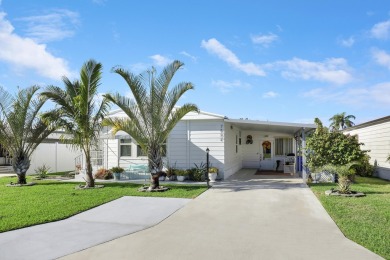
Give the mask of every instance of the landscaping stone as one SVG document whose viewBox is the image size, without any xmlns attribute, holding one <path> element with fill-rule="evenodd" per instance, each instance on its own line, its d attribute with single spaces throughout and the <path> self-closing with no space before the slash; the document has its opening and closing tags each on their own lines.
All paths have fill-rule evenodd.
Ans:
<svg viewBox="0 0 390 260">
<path fill-rule="evenodd" d="M 159 187 L 154 189 L 150 189 L 150 187 L 149 186 L 146 186 L 139 188 L 138 191 L 143 192 L 163 192 L 169 190 L 169 188 L 168 187 L 160 186 Z"/>
<path fill-rule="evenodd" d="M 339 191 L 335 190 L 327 190 L 326 192 L 325 190 L 325 195 L 330 196 L 335 196 L 352 197 L 361 197 L 366 196 L 365 194 L 361 192 L 351 191 L 351 193 L 347 194 L 339 193 Z"/>
<path fill-rule="evenodd" d="M 93 187 L 87 187 L 84 185 L 79 185 L 74 188 L 76 189 L 93 189 L 104 188 L 104 185 L 96 185 Z"/>
<path fill-rule="evenodd" d="M 33 182 L 25 184 L 14 183 L 10 182 L 12 183 L 5 185 L 8 187 L 19 187 L 28 186 L 32 186 L 36 184 L 37 183 Z"/>
</svg>

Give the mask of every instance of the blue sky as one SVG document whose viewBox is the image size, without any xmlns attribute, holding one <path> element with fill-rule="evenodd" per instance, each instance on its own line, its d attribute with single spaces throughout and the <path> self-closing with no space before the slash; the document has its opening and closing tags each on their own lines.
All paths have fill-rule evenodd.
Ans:
<svg viewBox="0 0 390 260">
<path fill-rule="evenodd" d="M 201 110 L 234 118 L 246 118 L 257 120 L 312 123 L 317 116 L 326 124 L 334 114 L 342 112 L 355 115 L 358 123 L 389 115 L 390 99 L 390 4 L 388 0 L 362 1 L 343 0 L 313 1 L 255 1 L 241 0 L 209 1 L 199 0 L 179 1 L 173 0 L 155 1 L 93 0 L 43 0 L 39 1 L 23 0 L 0 0 L 0 85 L 13 92 L 19 87 L 23 88 L 37 84 L 43 87 L 51 84 L 62 86 L 61 76 L 76 77 L 80 68 L 85 61 L 92 58 L 102 63 L 104 67 L 103 79 L 100 92 L 118 92 L 128 95 L 129 91 L 124 81 L 116 74 L 109 72 L 113 66 L 120 65 L 134 72 L 139 73 L 153 66 L 159 71 L 168 63 L 176 59 L 185 63 L 184 69 L 177 73 L 173 84 L 182 81 L 192 81 L 196 90 L 187 92 L 181 101 L 195 103 Z"/>
</svg>

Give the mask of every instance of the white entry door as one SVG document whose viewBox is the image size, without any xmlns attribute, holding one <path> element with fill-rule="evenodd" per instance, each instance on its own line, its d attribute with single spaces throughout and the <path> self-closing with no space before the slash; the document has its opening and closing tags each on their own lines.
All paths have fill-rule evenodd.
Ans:
<svg viewBox="0 0 390 260">
<path fill-rule="evenodd" d="M 260 140 L 259 146 L 260 162 L 260 169 L 263 170 L 273 170 L 274 168 L 274 161 L 273 157 L 274 151 L 274 140 L 270 138 L 265 138 Z"/>
</svg>

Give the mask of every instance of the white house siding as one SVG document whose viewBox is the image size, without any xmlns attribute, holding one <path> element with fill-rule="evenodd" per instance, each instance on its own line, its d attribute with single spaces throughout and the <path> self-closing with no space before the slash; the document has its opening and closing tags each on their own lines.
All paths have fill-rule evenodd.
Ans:
<svg viewBox="0 0 390 260">
<path fill-rule="evenodd" d="M 243 145 L 242 132 L 239 128 L 233 126 L 229 123 L 224 123 L 225 135 L 224 133 L 225 141 L 225 145 L 224 149 L 225 153 L 224 178 L 227 178 L 242 168 L 242 150 Z M 240 137 L 241 139 L 241 145 L 240 142 Z"/>
<path fill-rule="evenodd" d="M 44 164 L 49 167 L 51 172 L 71 171 L 75 170 L 75 158 L 82 153 L 77 150 L 71 148 L 65 144 L 52 142 L 53 143 L 41 143 L 36 149 L 33 153 L 30 159 L 31 160 L 31 164 L 27 174 L 34 174 L 36 168 L 43 166 Z"/>
<path fill-rule="evenodd" d="M 365 144 L 361 147 L 364 150 L 369 150 L 370 162 L 373 165 L 377 166 L 376 171 L 376 175 L 381 178 L 390 180 L 390 163 L 386 161 L 387 157 L 390 153 L 390 121 L 388 121 L 363 127 L 345 131 L 345 134 L 357 135 L 360 142 Z"/>
<path fill-rule="evenodd" d="M 206 150 L 208 147 L 210 151 L 209 155 L 210 163 L 214 166 L 220 169 L 221 174 L 223 174 L 224 154 L 224 124 L 222 119 L 214 120 L 207 119 L 209 120 L 183 120 L 178 123 L 172 131 L 168 140 L 168 160 L 170 165 L 179 168 L 185 169 L 194 167 L 195 164 L 206 163 Z"/>
<path fill-rule="evenodd" d="M 168 163 L 170 167 L 181 168 L 189 168 L 190 163 L 189 158 L 190 151 L 189 150 L 189 131 L 188 127 L 189 121 L 180 121 L 174 128 L 171 132 L 168 139 L 167 149 L 168 159 L 167 163 Z"/>
</svg>

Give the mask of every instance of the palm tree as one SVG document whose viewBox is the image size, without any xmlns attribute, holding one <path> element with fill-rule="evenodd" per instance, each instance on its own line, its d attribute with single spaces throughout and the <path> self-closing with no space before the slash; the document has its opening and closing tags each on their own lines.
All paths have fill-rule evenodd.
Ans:
<svg viewBox="0 0 390 260">
<path fill-rule="evenodd" d="M 192 111 L 200 112 L 198 108 L 195 104 L 187 103 L 180 107 L 175 107 L 181 96 L 187 91 L 194 88 L 193 84 L 189 82 L 182 82 L 178 84 L 172 89 L 168 90 L 169 85 L 174 75 L 184 64 L 179 61 L 174 61 L 163 69 L 162 73 L 156 77 L 154 68 L 140 75 L 136 75 L 121 68 L 114 68 L 113 71 L 121 76 L 127 83 L 135 99 L 132 99 L 118 94 L 105 94 L 106 98 L 115 104 L 125 112 L 128 118 L 109 118 L 105 120 L 105 124 L 112 126 L 114 134 L 121 130 L 131 135 L 147 154 L 149 169 L 152 175 L 151 178 L 152 184 L 149 189 L 154 189 L 159 186 L 158 177 L 155 175 L 160 172 L 163 166 L 162 155 L 162 146 L 166 141 L 170 132 L 179 121 L 188 113 Z"/>
<path fill-rule="evenodd" d="M 36 95 L 39 88 L 38 86 L 32 86 L 32 87 L 20 90 L 15 97 L 2 88 L 0 86 L 0 144 L 9 152 L 12 157 L 12 164 L 14 172 L 18 175 L 18 184 L 26 184 L 26 173 L 30 166 L 30 157 L 39 144 L 50 134 L 55 130 L 56 121 L 54 119 L 50 125 L 44 123 L 39 116 L 39 113 L 42 107 L 47 100 L 44 98 L 40 98 Z"/>
<path fill-rule="evenodd" d="M 336 131 L 346 129 L 347 127 L 351 127 L 356 124 L 352 121 L 352 119 L 354 120 L 357 118 L 353 115 L 346 115 L 346 112 L 342 112 L 342 113 L 337 114 L 330 118 L 329 121 L 331 121 L 330 127 L 332 131 Z"/>
<path fill-rule="evenodd" d="M 98 142 L 99 134 L 102 127 L 101 122 L 108 111 L 108 101 L 104 98 L 99 101 L 98 90 L 100 83 L 102 71 L 102 64 L 92 60 L 90 60 L 83 64 L 80 73 L 80 80 L 70 81 L 67 77 L 63 77 L 63 81 L 66 89 L 64 90 L 56 86 L 49 86 L 42 94 L 42 96 L 48 98 L 56 104 L 56 108 L 49 112 L 44 114 L 44 118 L 50 122 L 59 118 L 59 126 L 64 129 L 65 133 L 62 137 L 62 141 L 74 147 L 82 150 L 85 156 L 87 178 L 85 187 L 94 187 L 94 179 L 92 174 L 91 151 Z"/>
</svg>

